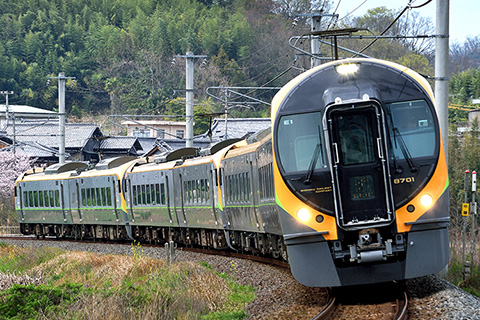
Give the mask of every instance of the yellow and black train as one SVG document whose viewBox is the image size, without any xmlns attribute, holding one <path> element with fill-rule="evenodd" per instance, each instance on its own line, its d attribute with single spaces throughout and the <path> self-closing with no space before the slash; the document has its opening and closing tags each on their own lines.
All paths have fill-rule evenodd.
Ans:
<svg viewBox="0 0 480 320">
<path fill-rule="evenodd" d="M 217 248 L 227 248 L 288 259 L 294 277 L 306 286 L 340 286 L 408 279 L 438 272 L 448 263 L 448 175 L 441 135 L 430 86 L 420 75 L 405 67 L 389 62 L 372 59 L 350 59 L 324 64 L 300 75 L 284 86 L 272 100 L 272 128 L 242 141 L 225 141 L 201 152 L 192 148 L 181 149 L 154 159 L 117 158 L 103 161 L 91 170 L 82 162 L 51 166 L 42 172 L 30 171 L 16 181 L 16 207 L 22 233 L 43 236 L 113 239 L 133 239 L 156 242 L 175 241 L 181 244 Z"/>
</svg>

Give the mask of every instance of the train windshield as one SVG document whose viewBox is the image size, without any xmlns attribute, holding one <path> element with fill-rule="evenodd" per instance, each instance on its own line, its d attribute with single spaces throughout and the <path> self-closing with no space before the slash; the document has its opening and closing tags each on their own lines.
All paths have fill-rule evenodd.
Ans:
<svg viewBox="0 0 480 320">
<path fill-rule="evenodd" d="M 278 127 L 278 152 L 280 157 L 280 161 L 286 173 L 298 172 L 321 168 L 325 166 L 324 159 L 324 147 L 322 144 L 322 121 L 320 112 L 281 116 Z"/>
<path fill-rule="evenodd" d="M 436 143 L 435 124 L 431 109 L 424 100 L 415 100 L 413 101 L 399 102 L 386 105 L 388 117 L 387 123 L 392 147 L 393 155 L 396 159 L 404 159 L 409 156 L 413 158 L 434 156 Z"/>
</svg>

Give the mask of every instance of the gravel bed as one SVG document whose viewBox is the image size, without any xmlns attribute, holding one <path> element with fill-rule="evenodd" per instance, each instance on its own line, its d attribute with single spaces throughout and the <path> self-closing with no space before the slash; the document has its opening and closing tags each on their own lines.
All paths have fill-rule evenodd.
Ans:
<svg viewBox="0 0 480 320">
<path fill-rule="evenodd" d="M 256 288 L 257 299 L 246 307 L 246 312 L 251 315 L 250 319 L 310 319 L 321 310 L 326 303 L 326 290 L 322 288 L 311 288 L 303 286 L 294 280 L 289 270 L 283 268 L 237 258 L 215 256 L 177 250 L 176 252 L 175 261 L 183 261 L 206 262 L 219 272 L 224 272 L 233 276 L 242 284 L 252 286 Z M 480 319 L 480 299 L 469 294 L 446 281 L 434 276 L 429 276 L 406 281 L 409 298 L 409 319 L 463 319 Z M 106 244 L 53 241 L 33 241 L 2 239 L 1 241 L 21 247 L 42 247 L 46 246 L 62 248 L 66 250 L 95 252 L 103 254 L 120 254 L 133 255 L 130 245 Z M 165 253 L 163 248 L 142 246 L 142 254 L 154 258 L 165 259 Z"/>
</svg>

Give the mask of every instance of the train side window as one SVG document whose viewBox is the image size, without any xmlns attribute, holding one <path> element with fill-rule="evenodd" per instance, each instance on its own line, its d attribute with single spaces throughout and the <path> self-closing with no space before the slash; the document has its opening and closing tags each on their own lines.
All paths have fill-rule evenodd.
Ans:
<svg viewBox="0 0 480 320">
<path fill-rule="evenodd" d="M 203 179 L 203 185 L 204 197 L 205 203 L 208 203 L 209 201 L 209 183 L 208 179 Z"/>
<path fill-rule="evenodd" d="M 55 207 L 60 207 L 60 197 L 59 190 L 55 190 Z"/>
<path fill-rule="evenodd" d="M 155 184 L 155 193 L 156 203 L 157 205 L 162 204 L 161 200 L 160 189 L 160 184 L 156 183 L 158 184 Z"/>
<path fill-rule="evenodd" d="M 29 207 L 34 207 L 33 192 L 34 191 L 29 191 Z"/>
<path fill-rule="evenodd" d="M 49 197 L 50 203 L 50 207 L 55 207 L 55 201 L 54 194 L 54 190 L 49 190 Z"/>
<path fill-rule="evenodd" d="M 89 208 L 92 204 L 91 198 L 92 200 L 91 194 L 91 190 L 92 189 L 88 188 L 86 190 L 86 196 L 87 202 L 86 200 L 86 204 Z"/>
<path fill-rule="evenodd" d="M 39 190 L 41 191 L 38 191 L 39 201 L 39 207 L 44 207 L 44 198 L 43 191 Z"/>
<path fill-rule="evenodd" d="M 146 185 L 145 188 L 146 192 L 145 190 L 146 196 L 146 202 L 147 203 L 144 203 L 148 205 L 152 203 L 150 185 Z"/>
<path fill-rule="evenodd" d="M 233 201 L 234 203 L 238 202 L 238 196 L 239 192 L 238 183 L 238 175 L 234 175 L 232 176 L 233 188 Z"/>
<path fill-rule="evenodd" d="M 196 199 L 197 203 L 199 203 L 203 202 L 203 196 L 201 188 L 200 180 L 196 180 L 195 183 Z"/>
<path fill-rule="evenodd" d="M 45 207 L 50 207 L 49 203 L 48 190 L 45 190 L 44 193 L 44 201 Z"/>
<path fill-rule="evenodd" d="M 106 188 L 107 204 L 108 206 L 112 206 L 112 192 L 110 187 L 108 187 Z"/>
<path fill-rule="evenodd" d="M 164 205 L 166 204 L 166 199 L 165 195 L 166 197 L 165 190 L 165 184 L 163 183 L 161 184 L 160 185 L 160 194 L 161 204 Z"/>
<path fill-rule="evenodd" d="M 106 207 L 107 205 L 106 190 L 106 188 L 104 187 L 102 188 L 101 189 L 101 194 L 102 202 L 102 206 Z"/>
<path fill-rule="evenodd" d="M 34 207 L 38 207 L 38 191 L 34 191 L 33 193 L 34 203 Z"/>
<path fill-rule="evenodd" d="M 139 205 L 140 203 L 140 189 L 138 185 L 134 185 L 136 186 L 133 186 L 133 191 L 134 205 Z"/>
<path fill-rule="evenodd" d="M 251 201 L 251 186 L 250 175 L 247 171 L 246 176 L 246 201 L 249 202 Z"/>
<path fill-rule="evenodd" d="M 146 205 L 146 187 L 145 185 L 141 185 L 140 188 L 140 197 L 139 204 L 142 205 Z"/>
<path fill-rule="evenodd" d="M 85 207 L 87 206 L 87 202 L 86 189 L 82 188 L 81 191 L 81 196 L 82 206 Z M 51 200 L 53 200 L 53 194 L 51 194 Z"/>
<path fill-rule="evenodd" d="M 200 181 L 200 186 L 201 202 L 204 203 L 205 203 L 206 199 L 205 188 L 205 181 L 206 180 L 202 179 Z"/>
<path fill-rule="evenodd" d="M 97 206 L 101 206 L 102 205 L 102 201 L 101 196 L 100 188 L 96 188 L 96 195 L 97 203 L 96 201 Z"/>
<path fill-rule="evenodd" d="M 229 203 L 231 200 L 231 189 L 229 176 L 226 176 L 225 179 L 225 187 L 226 199 Z"/>
<path fill-rule="evenodd" d="M 260 199 L 262 200 L 264 198 L 263 193 L 264 193 L 263 190 L 264 185 L 263 178 L 263 167 L 260 167 L 258 170 L 258 171 L 259 187 L 258 185 Z"/>
<path fill-rule="evenodd" d="M 28 197 L 28 193 L 29 192 L 25 191 L 23 193 L 23 203 L 24 201 L 23 206 L 25 207 L 29 207 Z"/>
<path fill-rule="evenodd" d="M 92 188 L 91 190 L 92 206 L 96 206 L 97 205 L 96 198 L 95 188 Z"/>
</svg>

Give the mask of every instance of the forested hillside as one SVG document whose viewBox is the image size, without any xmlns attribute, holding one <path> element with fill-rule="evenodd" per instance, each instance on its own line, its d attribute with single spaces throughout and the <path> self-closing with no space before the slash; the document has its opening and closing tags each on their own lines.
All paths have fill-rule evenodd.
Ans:
<svg viewBox="0 0 480 320">
<path fill-rule="evenodd" d="M 207 60 L 198 59 L 195 66 L 196 114 L 221 110 L 223 106 L 207 98 L 205 90 L 208 86 L 280 86 L 309 66 L 309 58 L 300 56 L 287 44 L 291 36 L 304 34 L 311 29 L 304 18 L 292 25 L 297 13 L 318 9 L 333 12 L 333 1 L 281 0 L 21 0 L 0 0 L 0 90 L 10 90 L 16 93 L 10 97 L 10 104 L 25 104 L 47 109 L 56 109 L 57 87 L 54 80 L 47 84 L 48 78 L 62 73 L 77 80 L 67 82 L 66 108 L 69 115 L 80 117 L 87 114 L 174 114 L 183 112 L 182 92 L 177 91 L 185 88 L 185 61 L 181 58 L 174 59 L 174 55 L 183 55 L 189 50 L 198 55 L 207 55 Z M 432 75 L 432 40 L 403 41 L 395 40 L 380 40 L 363 52 L 373 57 L 387 59 L 407 65 L 424 74 Z M 364 34 L 379 34 L 399 13 L 382 7 L 373 9 L 363 16 L 343 19 L 336 24 L 330 19 L 323 19 L 323 29 L 354 26 L 360 28 Z M 402 17 L 386 34 L 433 33 L 431 21 L 413 13 Z M 340 45 L 361 51 L 370 41 L 371 40 L 341 40 Z M 463 71 L 462 66 L 473 66 L 460 57 L 465 47 L 458 45 L 456 71 Z M 246 116 L 268 116 L 268 106 L 255 112 L 243 111 Z M 297 45 L 309 51 L 309 41 L 300 41 Z M 326 45 L 323 49 L 325 56 L 331 56 L 332 49 Z M 352 56 L 342 51 L 342 57 Z"/>
</svg>

